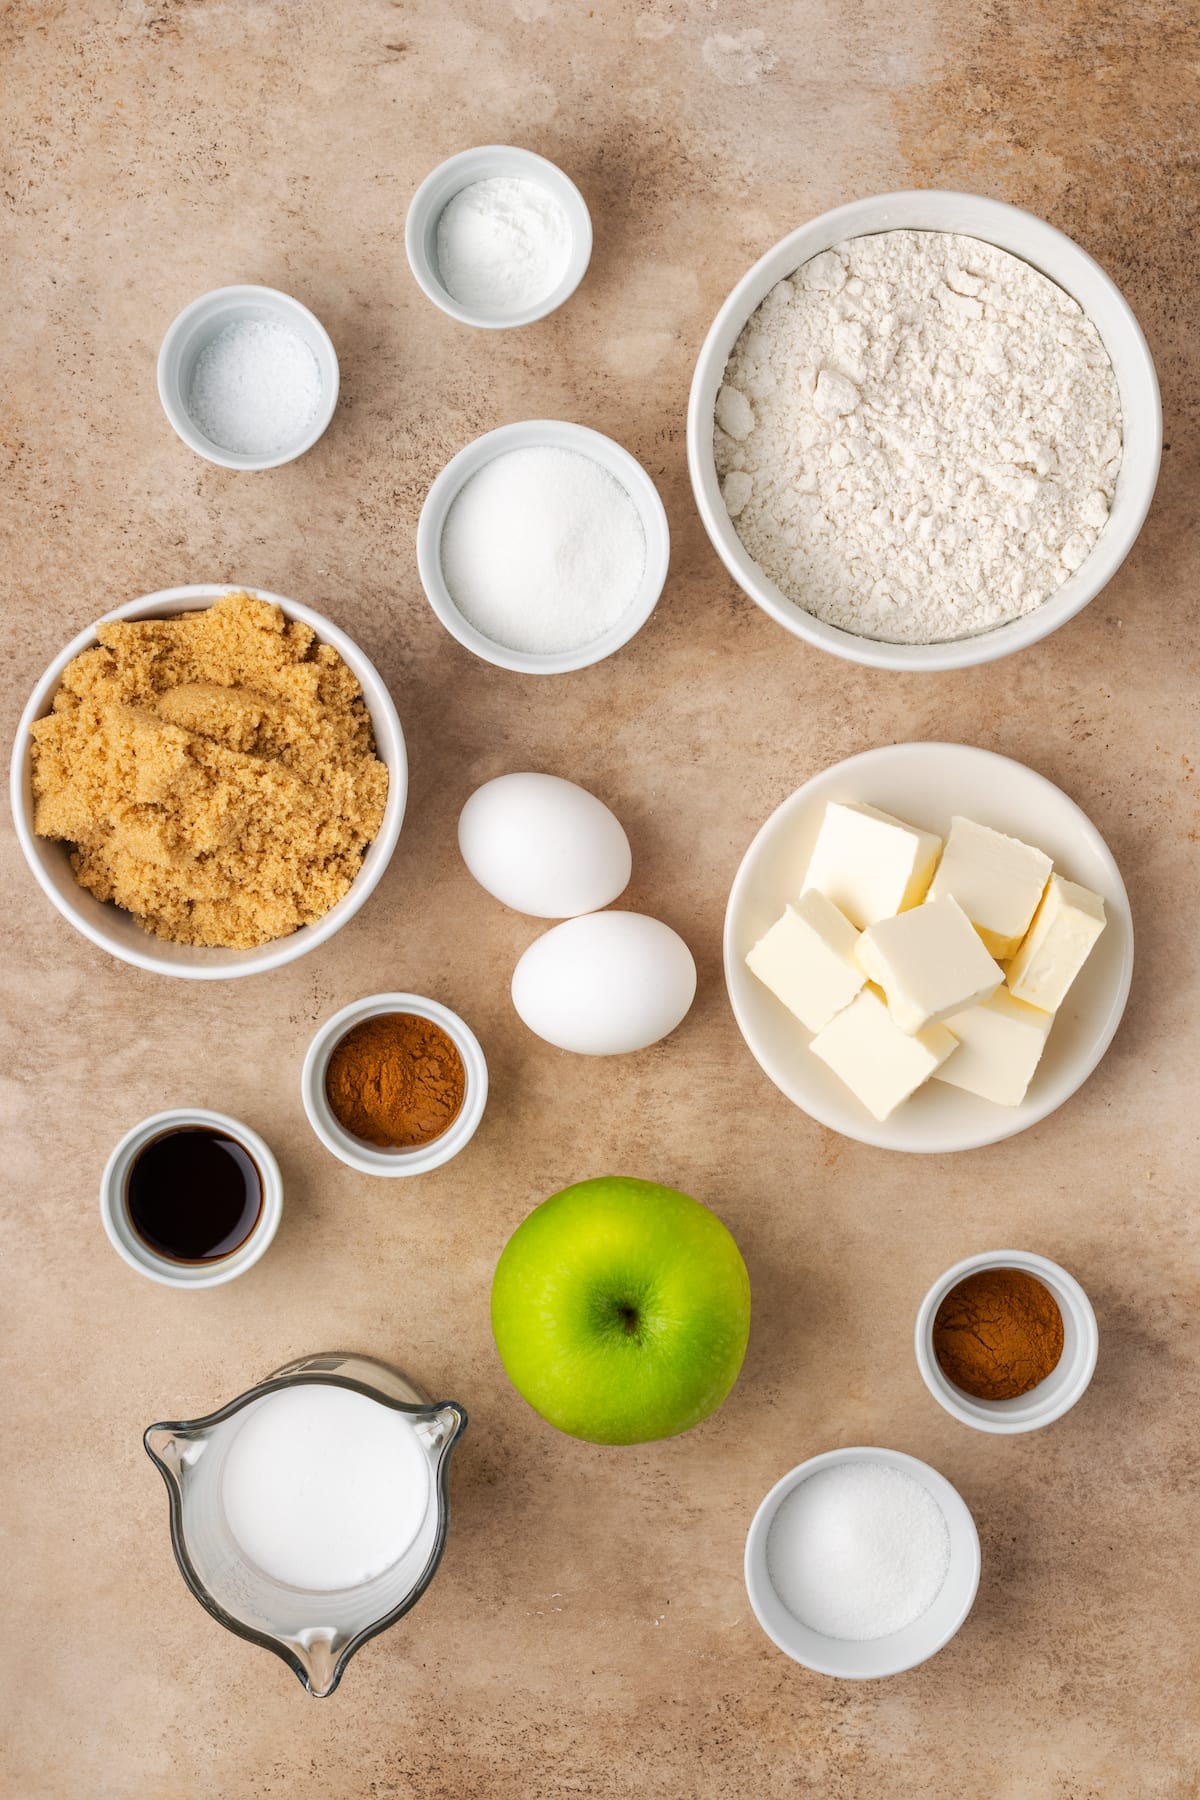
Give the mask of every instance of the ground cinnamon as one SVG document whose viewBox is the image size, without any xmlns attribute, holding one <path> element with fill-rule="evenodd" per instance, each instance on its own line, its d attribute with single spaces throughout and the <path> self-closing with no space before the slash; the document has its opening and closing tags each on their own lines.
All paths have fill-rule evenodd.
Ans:
<svg viewBox="0 0 1200 1800">
<path fill-rule="evenodd" d="M 1057 1367 L 1064 1345 L 1062 1314 L 1049 1290 L 1034 1277 L 1018 1269 L 997 1268 L 977 1271 L 956 1285 L 939 1305 L 933 1328 L 933 1347 L 939 1366 L 950 1381 L 974 1398 L 992 1401 L 1016 1398 L 1031 1390 Z"/>
<path fill-rule="evenodd" d="M 351 1029 L 336 1045 L 328 1063 L 325 1082 L 327 1099 L 340 1124 L 353 1135 L 382 1148 L 414 1148 L 428 1143 L 448 1129 L 462 1106 L 467 1078 L 461 1055 L 449 1035 L 434 1021 L 414 1014 L 388 1013 L 369 1017 Z"/>
</svg>

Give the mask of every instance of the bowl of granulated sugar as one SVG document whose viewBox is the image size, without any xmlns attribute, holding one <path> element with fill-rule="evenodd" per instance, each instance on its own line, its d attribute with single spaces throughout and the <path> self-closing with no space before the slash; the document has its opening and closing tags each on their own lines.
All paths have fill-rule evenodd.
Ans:
<svg viewBox="0 0 1200 1800">
<path fill-rule="evenodd" d="M 793 1660 L 818 1673 L 851 1680 L 885 1678 L 914 1668 L 945 1647 L 967 1619 L 978 1589 L 981 1563 L 978 1533 L 966 1503 L 942 1474 L 912 1456 L 884 1448 L 846 1447 L 812 1457 L 778 1480 L 759 1506 L 747 1536 L 744 1565 L 748 1597 L 759 1624 L 775 1645 Z"/>
<path fill-rule="evenodd" d="M 311 311 L 289 295 L 264 286 L 240 285 L 213 290 L 190 303 L 174 320 L 163 339 L 157 366 L 158 389 L 166 416 L 183 443 L 207 460 L 229 469 L 268 470 L 296 459 L 313 446 L 326 429 L 337 405 L 340 367 L 329 335 Z"/>
<path fill-rule="evenodd" d="M 598 432 L 563 421 L 526 421 L 489 432 L 460 451 L 436 478 L 423 506 L 417 534 L 418 569 L 429 604 L 444 626 L 464 646 L 494 665 L 525 674 L 565 673 L 593 665 L 626 644 L 648 620 L 663 588 L 669 563 L 669 531 L 663 503 L 648 474 L 628 451 Z"/>
</svg>

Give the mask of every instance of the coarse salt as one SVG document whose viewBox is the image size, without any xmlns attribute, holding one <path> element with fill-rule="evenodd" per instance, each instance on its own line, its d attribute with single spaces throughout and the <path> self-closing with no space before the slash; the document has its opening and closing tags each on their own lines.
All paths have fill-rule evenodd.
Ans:
<svg viewBox="0 0 1200 1800">
<path fill-rule="evenodd" d="M 316 421 L 322 393 L 321 372 L 314 352 L 299 334 L 276 319 L 240 318 L 221 328 L 199 354 L 188 393 L 187 410 L 195 426 L 218 447 L 233 454 L 261 457 L 276 455 L 298 444 Z"/>
<path fill-rule="evenodd" d="M 544 300 L 558 286 L 567 271 L 572 239 L 568 215 L 555 197 L 535 181 L 503 175 L 471 183 L 451 199 L 442 212 L 437 225 L 437 263 L 442 282 L 454 301 L 483 312 L 518 313 Z"/>
<path fill-rule="evenodd" d="M 441 542 L 442 572 L 453 601 L 465 619 L 486 637 L 511 650 L 536 654 L 575 651 L 617 625 L 637 596 L 646 563 L 645 533 L 636 505 L 618 480 L 590 456 L 556 447 L 534 446 L 500 453 L 466 482 L 448 510 Z"/>
<path fill-rule="evenodd" d="M 927 1488 L 899 1469 L 876 1463 L 853 1461 L 824 1467 L 803 1481 L 782 1500 L 769 1529 L 765 1551 L 769 1578 L 785 1607 L 803 1625 L 830 1638 L 846 1641 L 871 1641 L 902 1630 L 924 1614 L 940 1593 L 950 1565 L 950 1535 L 943 1512 Z"/>
</svg>

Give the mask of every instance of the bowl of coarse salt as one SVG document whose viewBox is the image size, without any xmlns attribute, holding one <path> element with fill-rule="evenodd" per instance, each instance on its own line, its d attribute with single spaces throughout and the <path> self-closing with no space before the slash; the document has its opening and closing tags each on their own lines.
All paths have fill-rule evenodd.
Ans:
<svg viewBox="0 0 1200 1800">
<path fill-rule="evenodd" d="M 696 502 L 709 537 L 733 579 L 764 612 L 808 643 L 857 663 L 900 671 L 948 670 L 990 661 L 1036 642 L 1077 614 L 1114 575 L 1139 534 L 1154 492 L 1161 451 L 1161 408 L 1155 371 L 1144 336 L 1118 288 L 1084 250 L 1048 223 L 997 200 L 954 192 L 916 191 L 866 198 L 823 214 L 781 240 L 738 282 L 717 316 L 698 357 L 689 403 L 688 458 Z"/>
<path fill-rule="evenodd" d="M 604 435 L 570 422 L 535 420 L 508 425 L 481 436 L 454 456 L 434 481 L 421 511 L 417 536 L 418 571 L 430 606 L 449 632 L 468 649 L 494 665 L 521 673 L 548 674 L 576 671 L 604 659 L 629 641 L 651 616 L 665 582 L 669 561 L 669 531 L 663 502 L 648 474 L 628 451 Z"/>
<path fill-rule="evenodd" d="M 409 264 L 421 290 L 445 313 L 459 322 L 486 329 L 503 329 L 534 323 L 559 307 L 575 292 L 589 265 L 592 243 L 591 215 L 578 188 L 554 163 L 525 149 L 491 144 L 461 152 L 436 167 L 415 191 L 406 216 L 405 241 Z"/>
<path fill-rule="evenodd" d="M 971 1513 L 954 1487 L 931 1466 L 895 1450 L 853 1446 L 818 1455 L 797 1466 L 775 1483 L 758 1508 L 747 1536 L 744 1569 L 750 1603 L 766 1635 L 790 1658 L 815 1672 L 845 1679 L 879 1678 L 901 1673 L 931 1658 L 953 1638 L 969 1614 L 978 1589 L 981 1564 L 978 1534 Z"/>
<path fill-rule="evenodd" d="M 157 364 L 158 391 L 166 416 L 183 443 L 208 461 L 233 470 L 265 470 L 291 462 L 311 448 L 326 430 L 336 407 L 339 388 L 339 362 L 328 334 L 310 309 L 283 292 L 254 284 L 216 289 L 194 300 L 174 319 L 163 340 Z"/>
</svg>

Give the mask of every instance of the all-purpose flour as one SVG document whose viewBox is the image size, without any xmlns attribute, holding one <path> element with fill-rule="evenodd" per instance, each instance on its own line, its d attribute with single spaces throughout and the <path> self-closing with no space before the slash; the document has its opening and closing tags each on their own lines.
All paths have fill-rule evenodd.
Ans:
<svg viewBox="0 0 1200 1800">
<path fill-rule="evenodd" d="M 728 362 L 716 407 L 713 448 L 727 508 L 746 550 L 788 596 L 819 619 L 862 636 L 900 643 L 928 643 L 976 634 L 1036 609 L 1081 565 L 1106 523 L 1121 457 L 1121 416 L 1115 376 L 1098 332 L 1074 300 L 1024 261 L 976 238 L 943 233 L 897 231 L 850 239 L 812 259 L 771 291 L 745 327 Z"/>
</svg>

